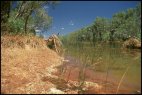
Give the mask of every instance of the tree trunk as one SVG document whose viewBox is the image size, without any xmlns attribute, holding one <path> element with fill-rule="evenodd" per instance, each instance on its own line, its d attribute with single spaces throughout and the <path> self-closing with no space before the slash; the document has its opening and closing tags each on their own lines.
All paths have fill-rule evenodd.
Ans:
<svg viewBox="0 0 142 95">
<path fill-rule="evenodd" d="M 93 44 L 95 47 L 96 41 L 96 33 L 93 32 Z"/>
<path fill-rule="evenodd" d="M 21 13 L 22 7 L 24 4 L 25 2 L 26 4 L 26 1 L 22 1 L 22 3 L 19 8 L 17 14 L 15 18 L 16 20 L 22 13 L 23 15 L 24 8 L 22 12 Z"/>
<path fill-rule="evenodd" d="M 33 5 L 32 3 L 31 9 L 28 15 L 26 16 L 25 21 L 25 28 L 24 26 L 25 30 L 25 34 L 27 34 L 27 26 L 29 17 L 31 14 L 33 10 Z"/>
<path fill-rule="evenodd" d="M 114 37 L 113 37 L 115 30 L 113 28 L 110 32 L 110 41 L 114 41 Z"/>
<path fill-rule="evenodd" d="M 10 9 L 11 1 L 1 1 L 1 22 L 6 23 L 8 20 L 10 12 Z"/>
<path fill-rule="evenodd" d="M 103 33 L 99 32 L 99 40 L 102 41 L 102 34 Z"/>
<path fill-rule="evenodd" d="M 25 34 L 27 34 L 27 27 L 29 15 L 26 17 L 25 24 Z"/>
</svg>

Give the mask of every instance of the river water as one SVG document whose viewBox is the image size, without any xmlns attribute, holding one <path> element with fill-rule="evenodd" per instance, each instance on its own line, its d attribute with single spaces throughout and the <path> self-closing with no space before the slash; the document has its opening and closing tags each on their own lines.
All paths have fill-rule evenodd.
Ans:
<svg viewBox="0 0 142 95">
<path fill-rule="evenodd" d="M 95 46 L 89 43 L 77 44 L 69 44 L 64 47 L 66 47 L 65 58 L 67 60 L 69 60 L 69 62 L 65 62 L 63 66 L 61 67 L 65 67 L 67 70 L 65 77 L 72 80 L 77 80 L 78 78 L 78 73 L 81 67 L 85 65 L 86 69 L 85 74 L 85 80 L 95 82 L 97 82 L 107 87 L 104 90 L 109 93 L 115 93 L 117 90 L 119 84 L 119 88 L 118 93 L 141 93 L 141 50 L 134 50 L 126 49 L 122 48 L 122 43 L 101 43 L 95 44 Z M 93 93 L 93 91 L 89 91 L 85 93 Z"/>
</svg>

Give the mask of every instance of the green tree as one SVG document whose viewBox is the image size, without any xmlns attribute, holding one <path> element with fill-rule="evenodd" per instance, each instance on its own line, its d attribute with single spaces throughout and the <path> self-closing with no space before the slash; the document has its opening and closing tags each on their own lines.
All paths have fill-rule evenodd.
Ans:
<svg viewBox="0 0 142 95">
<path fill-rule="evenodd" d="M 11 5 L 11 1 L 1 1 L 1 23 L 6 23 L 8 20 L 10 12 Z"/>
<path fill-rule="evenodd" d="M 29 31 L 36 27 L 44 29 L 48 29 L 50 26 L 52 22 L 52 18 L 49 16 L 44 7 L 47 6 L 51 5 L 52 6 L 56 5 L 59 2 L 55 1 L 35 1 L 37 2 L 33 1 L 12 1 L 14 2 L 13 5 L 15 2 L 15 7 L 13 7 L 10 11 L 10 17 L 8 21 L 10 27 L 10 25 L 14 25 L 13 26 L 15 25 L 15 28 L 17 27 L 18 29 L 17 30 L 15 29 L 12 31 L 13 33 L 14 30 L 19 31 L 19 27 L 22 31 L 21 32 L 22 34 L 24 29 L 24 34 L 28 34 Z M 4 6 L 4 2 L 2 5 L 1 3 L 1 8 L 3 4 Z M 23 25 L 24 22 L 24 27 Z M 22 28 L 20 27 L 23 26 Z M 13 29 L 12 27 L 11 29 Z"/>
<path fill-rule="evenodd" d="M 94 26 L 93 24 L 95 35 L 94 33 L 95 38 L 99 40 L 100 41 L 104 40 L 104 38 L 106 35 L 109 29 L 109 20 L 105 18 L 97 17 L 94 23 Z"/>
<path fill-rule="evenodd" d="M 117 13 L 113 15 L 111 19 L 110 19 L 99 17 L 98 16 L 92 24 L 81 29 L 76 31 L 75 32 L 68 35 L 68 42 L 71 39 L 75 41 L 76 40 L 80 40 L 89 41 L 91 40 L 94 44 L 94 46 L 97 41 L 108 41 L 125 40 L 130 36 L 132 37 L 136 37 L 140 39 L 141 37 L 141 5 L 140 3 L 134 8 L 130 8 L 124 11 L 120 12 Z"/>
</svg>

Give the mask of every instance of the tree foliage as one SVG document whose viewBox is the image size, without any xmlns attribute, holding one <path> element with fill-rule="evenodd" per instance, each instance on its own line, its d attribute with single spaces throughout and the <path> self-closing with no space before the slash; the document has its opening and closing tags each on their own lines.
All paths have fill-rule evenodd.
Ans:
<svg viewBox="0 0 142 95">
<path fill-rule="evenodd" d="M 45 30 L 49 28 L 52 22 L 52 18 L 50 17 L 46 11 L 45 6 L 49 6 L 51 5 L 53 6 L 57 4 L 59 2 L 55 1 L 35 1 L 37 2 L 33 1 L 1 1 L 1 4 L 2 18 L 3 16 L 2 21 L 7 23 L 5 23 L 10 29 L 9 33 L 10 32 L 16 34 L 16 33 L 27 34 L 32 30 L 38 27 L 38 29 Z"/>
<path fill-rule="evenodd" d="M 9 17 L 10 11 L 11 1 L 1 1 L 1 23 L 6 23 Z"/>
<path fill-rule="evenodd" d="M 126 10 L 126 11 L 119 12 L 113 15 L 111 19 L 103 18 L 101 17 L 97 17 L 94 22 L 90 25 L 72 33 L 67 36 L 63 37 L 65 39 L 69 41 L 75 41 L 73 40 L 80 41 L 78 40 L 86 41 L 90 41 L 95 43 L 97 41 L 118 41 L 116 40 L 123 41 L 127 39 L 127 38 L 131 36 L 131 37 L 135 37 L 139 39 L 140 41 L 141 35 L 141 6 L 139 3 L 135 8 L 131 8 Z"/>
</svg>

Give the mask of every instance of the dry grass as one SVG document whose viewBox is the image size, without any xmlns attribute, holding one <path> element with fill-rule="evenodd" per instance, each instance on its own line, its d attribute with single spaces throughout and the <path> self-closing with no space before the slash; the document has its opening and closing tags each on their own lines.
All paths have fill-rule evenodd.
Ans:
<svg viewBox="0 0 142 95">
<path fill-rule="evenodd" d="M 41 79 L 49 74 L 49 67 L 51 67 L 53 65 L 60 65 L 61 63 L 61 57 L 59 56 L 53 51 L 47 48 L 45 43 L 43 39 L 38 38 L 34 37 L 16 36 L 2 36 L 1 47 L 1 56 L 2 60 L 1 61 L 1 86 L 2 88 L 1 89 L 2 93 L 13 94 L 20 94 L 33 93 L 39 94 L 43 93 L 45 94 L 49 92 L 46 92 L 49 88 L 53 87 L 56 86 L 49 82 L 43 82 Z"/>
<path fill-rule="evenodd" d="M 26 48 L 27 44 L 30 48 L 38 48 L 42 49 L 45 48 L 43 49 L 47 48 L 46 45 L 45 41 L 41 38 L 33 36 L 28 36 L 14 35 L 16 36 L 10 35 L 3 35 L 5 36 L 1 36 L 1 47 L 6 48 L 24 48 L 22 49 Z"/>
</svg>

